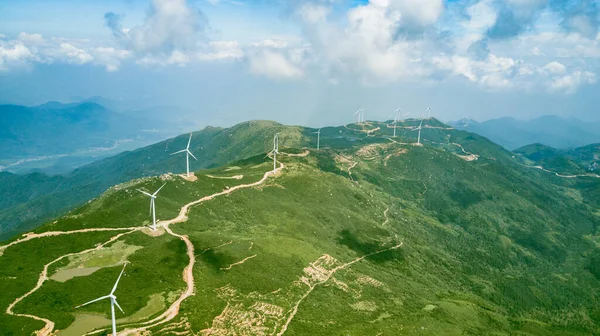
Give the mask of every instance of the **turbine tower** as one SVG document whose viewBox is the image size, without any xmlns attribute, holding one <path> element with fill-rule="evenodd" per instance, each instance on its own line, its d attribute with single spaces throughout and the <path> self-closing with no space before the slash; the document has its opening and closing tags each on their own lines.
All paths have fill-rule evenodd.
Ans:
<svg viewBox="0 0 600 336">
<path fill-rule="evenodd" d="M 421 144 L 420 142 L 421 138 L 421 133 L 424 117 L 423 118 L 419 126 L 413 129 L 413 131 L 419 130 L 418 131 L 418 140 L 417 144 Z"/>
<path fill-rule="evenodd" d="M 266 155 L 273 154 L 273 168 L 274 166 L 273 172 L 277 171 L 276 170 L 276 159 L 278 152 L 278 141 L 279 133 L 276 133 L 274 137 L 273 144 L 273 150 Z"/>
<path fill-rule="evenodd" d="M 156 221 L 155 202 L 156 196 L 159 191 L 167 184 L 165 183 L 153 194 L 137 189 L 136 190 L 150 197 L 150 213 L 151 211 L 153 221 L 152 230 L 156 230 Z"/>
<path fill-rule="evenodd" d="M 361 115 L 363 111 L 364 110 L 360 109 L 353 114 L 356 115 L 357 115 L 357 123 L 360 124 L 362 120 L 362 115 Z"/>
<path fill-rule="evenodd" d="M 317 135 L 317 150 L 321 149 L 320 148 L 320 137 L 321 129 L 323 128 L 319 128 L 317 132 L 315 132 Z"/>
<path fill-rule="evenodd" d="M 426 112 L 428 112 L 428 119 L 432 118 L 431 117 L 431 107 L 427 107 Z"/>
<path fill-rule="evenodd" d="M 123 314 L 124 312 L 117 302 L 117 298 L 114 294 L 117 288 L 120 279 L 125 269 L 126 264 L 124 264 L 123 268 L 117 279 L 116 283 L 109 294 L 75 307 L 76 309 L 98 301 L 105 299 L 110 299 L 111 305 L 112 330 L 112 335 L 117 336 L 116 322 L 115 313 L 115 307 L 116 305 Z"/>
<path fill-rule="evenodd" d="M 198 161 L 198 159 L 193 155 L 189 149 L 191 141 L 192 135 L 192 133 L 190 133 L 190 135 L 186 149 L 181 150 L 171 154 L 172 155 L 173 155 L 185 152 L 186 154 L 186 170 L 188 178 L 190 176 L 189 163 L 189 156 L 191 155 L 194 159 Z"/>
<path fill-rule="evenodd" d="M 399 108 L 397 109 L 396 110 L 396 115 L 392 124 L 393 126 L 394 124 L 393 131 L 393 137 L 396 137 L 396 132 L 397 124 L 399 120 L 399 116 L 401 111 L 403 111 Z"/>
</svg>

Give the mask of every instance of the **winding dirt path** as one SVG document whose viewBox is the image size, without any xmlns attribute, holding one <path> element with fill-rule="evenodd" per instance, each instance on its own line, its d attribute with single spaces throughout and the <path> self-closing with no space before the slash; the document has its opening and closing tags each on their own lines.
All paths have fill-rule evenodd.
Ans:
<svg viewBox="0 0 600 336">
<path fill-rule="evenodd" d="M 389 222 L 389 218 L 387 214 L 389 210 L 389 206 L 388 209 L 387 207 L 383 214 L 385 219 L 386 220 L 382 223 L 382 227 L 386 225 Z"/>
<path fill-rule="evenodd" d="M 39 276 L 36 286 L 26 293 L 11 303 L 6 310 L 6 314 L 14 316 L 27 317 L 46 323 L 44 327 L 36 332 L 36 335 L 41 336 L 47 336 L 51 335 L 55 324 L 51 320 L 33 315 L 27 314 L 14 313 L 13 309 L 18 303 L 38 290 L 48 278 L 48 270 L 51 265 L 65 258 L 80 254 L 84 254 L 92 251 L 99 250 L 106 245 L 115 241 L 125 235 L 142 229 L 145 227 L 137 227 L 139 228 L 134 228 L 127 232 L 121 233 L 112 237 L 105 242 L 93 248 L 87 249 L 83 251 L 66 254 L 55 259 L 45 265 Z"/>
<path fill-rule="evenodd" d="M 239 175 L 222 177 L 210 175 L 209 176 L 208 174 L 204 176 L 214 179 L 231 179 L 240 180 L 244 178 L 244 175 Z"/>
<path fill-rule="evenodd" d="M 296 303 L 293 307 L 291 312 L 288 318 L 282 328 L 277 334 L 277 336 L 281 336 L 286 332 L 289 325 L 298 311 L 299 307 L 302 302 L 317 286 L 325 283 L 330 280 L 333 275 L 340 270 L 344 269 L 371 256 L 399 248 L 403 245 L 403 241 L 397 245 L 389 248 L 371 253 L 355 259 L 347 263 L 334 268 L 328 272 L 327 276 L 322 280 L 310 285 L 308 290 Z"/>
<path fill-rule="evenodd" d="M 256 257 L 257 255 L 258 254 L 254 254 L 254 255 L 247 257 L 237 262 L 230 264 L 228 267 L 224 268 L 220 268 L 220 270 L 230 270 L 232 267 L 243 264 L 244 263 L 248 260 Z"/>
<path fill-rule="evenodd" d="M 182 207 L 177 217 L 170 220 L 160 222 L 156 225 L 164 227 L 165 231 L 171 235 L 180 239 L 186 244 L 187 254 L 190 260 L 183 272 L 183 279 L 186 283 L 186 289 L 180 296 L 167 310 L 157 317 L 141 324 L 144 326 L 133 329 L 127 329 L 119 333 L 119 335 L 133 335 L 152 327 L 162 324 L 171 320 L 178 315 L 181 303 L 190 296 L 194 295 L 194 290 L 195 286 L 193 274 L 193 267 L 195 263 L 195 250 L 193 244 L 187 235 L 180 235 L 173 232 L 168 225 L 184 222 L 188 219 L 187 214 L 192 206 L 214 199 L 216 197 L 229 194 L 235 190 L 254 187 L 262 184 L 271 176 L 276 175 L 284 169 L 285 165 L 280 162 L 280 167 L 273 171 L 266 172 L 260 180 L 253 183 L 238 185 L 189 203 Z M 47 274 L 49 266 L 58 261 L 70 256 L 81 254 L 100 249 L 104 246 L 118 239 L 124 235 L 147 228 L 145 227 L 131 227 L 129 228 L 94 228 L 69 231 L 56 231 L 40 233 L 29 233 L 24 235 L 24 237 L 4 246 L 0 246 L 0 254 L 8 247 L 33 239 L 54 236 L 89 232 L 108 231 L 127 231 L 111 238 L 107 241 L 93 248 L 78 252 L 63 255 L 45 265 L 43 270 L 40 274 L 36 286 L 31 290 L 11 303 L 5 312 L 9 315 L 27 317 L 44 322 L 46 326 L 35 333 L 39 336 L 50 336 L 54 328 L 54 322 L 34 315 L 13 313 L 13 309 L 15 305 L 39 289 L 48 278 Z M 306 150 L 305 152 L 298 154 L 286 154 L 287 156 L 304 157 L 309 155 L 310 151 Z M 97 330 L 86 335 L 96 334 L 104 330 Z"/>
<path fill-rule="evenodd" d="M 24 237 L 14 241 L 6 245 L 0 247 L 0 257 L 4 250 L 11 246 L 31 240 L 41 238 L 53 236 L 65 235 L 90 232 L 115 231 L 120 231 L 135 230 L 140 228 L 138 227 L 130 227 L 128 228 L 94 228 L 84 229 L 69 231 L 51 231 L 40 233 L 36 233 L 30 232 L 23 235 Z"/>
<path fill-rule="evenodd" d="M 585 174 L 567 175 L 561 174 L 547 169 L 541 166 L 531 166 L 523 164 L 519 164 L 521 165 L 528 168 L 538 169 L 543 171 L 546 172 L 556 175 L 557 177 L 573 179 L 571 178 L 578 178 L 587 177 L 600 178 L 600 175 L 591 173 L 589 174 Z"/>
<path fill-rule="evenodd" d="M 180 235 L 175 233 L 170 229 L 169 225 L 184 222 L 188 219 L 187 214 L 192 206 L 211 200 L 219 196 L 226 195 L 238 189 L 249 188 L 263 184 L 270 176 L 276 175 L 284 169 L 284 164 L 280 162 L 280 167 L 273 171 L 267 171 L 260 180 L 254 183 L 238 185 L 214 194 L 210 195 L 184 205 L 176 218 L 170 220 L 157 223 L 158 226 L 162 226 L 170 234 L 184 241 L 187 248 L 187 253 L 190 260 L 183 273 L 183 278 L 187 285 L 187 289 L 180 296 L 167 310 L 157 317 L 151 320 L 142 323 L 143 326 L 132 329 L 126 329 L 118 334 L 122 336 L 131 335 L 136 335 L 148 329 L 165 323 L 171 320 L 177 316 L 182 302 L 186 299 L 194 294 L 195 284 L 193 274 L 193 269 L 195 262 L 195 250 L 193 244 L 186 235 Z M 294 156 L 306 156 L 311 152 L 307 151 L 303 153 Z"/>
<path fill-rule="evenodd" d="M 353 179 L 352 175 L 351 170 L 352 169 L 358 164 L 358 162 L 354 162 L 348 169 L 348 173 L 350 178 L 353 182 L 358 183 Z"/>
</svg>

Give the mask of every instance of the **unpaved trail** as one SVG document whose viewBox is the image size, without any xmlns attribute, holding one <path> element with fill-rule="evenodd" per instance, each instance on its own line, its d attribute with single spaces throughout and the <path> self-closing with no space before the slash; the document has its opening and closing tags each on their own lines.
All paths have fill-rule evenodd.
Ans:
<svg viewBox="0 0 600 336">
<path fill-rule="evenodd" d="M 189 262 L 183 272 L 183 279 L 187 284 L 186 289 L 170 307 L 160 315 L 151 320 L 147 321 L 143 323 L 144 326 L 133 329 L 127 329 L 117 334 L 123 336 L 126 335 L 138 335 L 143 331 L 167 322 L 171 320 L 177 316 L 182 302 L 189 297 L 193 295 L 195 287 L 193 273 L 193 268 L 195 264 L 195 250 L 193 244 L 187 235 L 180 235 L 172 231 L 169 226 L 164 226 L 167 233 L 184 241 L 186 245 L 187 253 L 189 260 Z"/>
<path fill-rule="evenodd" d="M 257 254 L 254 254 L 254 255 L 247 257 L 238 262 L 231 264 L 228 267 L 224 268 L 220 268 L 220 270 L 230 270 L 232 267 L 243 264 L 244 263 L 248 260 L 253 258 L 257 256 Z"/>
<path fill-rule="evenodd" d="M 310 153 L 310 151 L 309 150 L 305 150 L 304 152 L 296 154 L 292 154 L 281 152 L 278 154 L 292 157 L 305 157 L 309 155 Z"/>
<path fill-rule="evenodd" d="M 353 179 L 352 175 L 351 170 L 352 169 L 358 164 L 358 162 L 354 162 L 348 169 L 348 173 L 350 178 L 353 182 L 358 183 Z"/>
<path fill-rule="evenodd" d="M 296 303 L 293 307 L 291 312 L 288 318 L 282 328 L 277 334 L 277 336 L 281 336 L 286 332 L 289 325 L 298 311 L 300 305 L 305 298 L 313 291 L 316 286 L 323 284 L 330 280 L 333 275 L 340 270 L 344 269 L 356 263 L 361 261 L 366 258 L 378 254 L 400 248 L 403 244 L 402 242 L 397 245 L 389 248 L 371 253 L 355 259 L 347 263 L 334 268 L 328 272 L 327 276 L 322 280 L 310 285 L 308 290 Z"/>
<path fill-rule="evenodd" d="M 388 209 L 387 207 L 383 214 L 385 219 L 386 220 L 382 223 L 382 227 L 386 225 L 389 221 L 388 215 L 387 214 L 389 210 L 389 206 Z"/>
<path fill-rule="evenodd" d="M 124 235 L 143 229 L 143 227 L 138 228 L 134 228 L 127 232 L 121 233 L 112 237 L 105 242 L 95 247 L 83 251 L 66 254 L 55 259 L 45 265 L 39 276 L 36 286 L 26 293 L 11 303 L 6 310 L 6 314 L 16 316 L 26 317 L 41 321 L 45 323 L 44 327 L 36 332 L 36 335 L 41 336 L 50 336 L 54 328 L 54 322 L 44 318 L 28 314 L 13 313 L 14 306 L 39 289 L 48 278 L 48 270 L 51 265 L 65 258 L 79 254 L 83 254 L 103 248 L 106 245 L 115 241 Z"/>
<path fill-rule="evenodd" d="M 138 227 L 131 227 L 127 228 L 94 228 L 84 229 L 69 231 L 51 231 L 40 233 L 36 233 L 30 232 L 23 235 L 24 237 L 14 241 L 6 245 L 0 247 L 0 257 L 4 250 L 11 246 L 21 243 L 34 239 L 47 237 L 54 236 L 74 234 L 81 233 L 91 232 L 114 231 L 120 231 L 135 230 L 140 228 Z"/>
<path fill-rule="evenodd" d="M 149 328 L 162 324 L 171 320 L 178 315 L 181 302 L 190 296 L 194 294 L 195 285 L 193 275 L 193 267 L 195 263 L 195 250 L 193 245 L 187 236 L 174 233 L 168 225 L 187 221 L 187 214 L 192 206 L 214 199 L 216 197 L 228 194 L 238 189 L 255 187 L 263 183 L 272 175 L 276 175 L 284 169 L 285 165 L 280 162 L 280 167 L 273 171 L 266 172 L 260 180 L 254 183 L 239 185 L 230 188 L 189 203 L 182 207 L 177 217 L 173 219 L 157 223 L 160 226 L 164 227 L 166 232 L 184 241 L 186 245 L 187 253 L 190 260 L 187 267 L 183 270 L 183 280 L 187 283 L 187 288 L 175 302 L 161 315 L 149 321 L 144 322 L 142 327 L 122 331 L 118 335 L 134 335 Z M 7 245 L 0 247 L 0 253 L 7 247 L 33 239 L 51 236 L 99 231 L 119 231 L 130 230 L 113 237 L 106 242 L 93 248 L 78 252 L 66 254 L 45 265 L 36 285 L 34 288 L 10 304 L 6 311 L 8 315 L 27 317 L 41 321 L 45 323 L 45 327 L 35 333 L 39 336 L 50 336 L 54 328 L 54 322 L 47 319 L 27 314 L 17 314 L 12 311 L 15 305 L 40 288 L 44 282 L 48 279 L 47 274 L 49 266 L 58 261 L 70 256 L 85 253 L 102 248 L 105 245 L 118 239 L 122 236 L 140 230 L 147 228 L 145 227 L 131 227 L 129 228 L 95 228 L 67 231 L 46 232 L 38 234 L 32 233 L 26 234 L 24 238 L 18 240 Z M 294 156 L 303 157 L 309 155 L 310 151 L 306 150 L 305 152 L 298 154 L 288 154 L 288 156 Z M 85 335 L 96 334 L 104 330 L 96 330 Z"/>
<path fill-rule="evenodd" d="M 214 179 L 231 179 L 240 180 L 244 178 L 244 175 L 226 176 L 224 177 L 209 175 L 208 174 L 204 176 Z"/>
<path fill-rule="evenodd" d="M 561 174 L 547 169 L 541 166 L 531 166 L 523 164 L 519 164 L 521 165 L 528 168 L 538 169 L 555 175 L 558 177 L 571 179 L 576 178 L 587 177 L 600 178 L 600 175 L 591 173 L 589 174 L 585 174 L 567 175 Z"/>
<path fill-rule="evenodd" d="M 273 171 L 267 171 L 260 180 L 254 183 L 238 185 L 214 194 L 202 198 L 184 205 L 176 218 L 158 223 L 158 225 L 164 227 L 168 233 L 184 241 L 186 245 L 188 256 L 190 260 L 183 273 L 183 278 L 187 285 L 187 289 L 180 296 L 165 312 L 151 320 L 141 323 L 143 326 L 132 329 L 126 329 L 118 334 L 122 336 L 131 335 L 137 335 L 151 328 L 165 323 L 173 319 L 178 315 L 181 304 L 184 300 L 193 295 L 195 286 L 193 274 L 193 269 L 195 262 L 195 250 L 193 244 L 186 235 L 180 235 L 175 233 L 170 229 L 169 225 L 184 222 L 188 219 L 187 214 L 192 206 L 214 199 L 216 197 L 228 194 L 239 189 L 255 187 L 262 184 L 271 176 L 276 175 L 284 169 L 284 164 L 280 162 L 280 167 Z M 311 152 L 307 151 L 301 154 L 295 156 L 306 156 Z"/>
</svg>

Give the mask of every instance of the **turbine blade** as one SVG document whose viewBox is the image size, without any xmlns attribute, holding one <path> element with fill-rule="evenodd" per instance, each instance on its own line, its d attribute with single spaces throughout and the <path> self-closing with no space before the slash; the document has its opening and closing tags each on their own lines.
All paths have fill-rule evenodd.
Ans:
<svg viewBox="0 0 600 336">
<path fill-rule="evenodd" d="M 75 308 L 79 308 L 90 304 L 104 299 L 109 298 L 108 294 L 107 296 L 103 296 L 99 298 L 93 300 L 83 304 L 75 307 Z"/>
<path fill-rule="evenodd" d="M 150 193 L 143 191 L 139 189 L 135 189 L 138 191 L 148 196 L 152 197 L 152 195 Z"/>
<path fill-rule="evenodd" d="M 150 215 L 152 214 L 152 210 L 154 201 L 154 198 L 151 198 L 150 207 L 149 213 Z"/>
<path fill-rule="evenodd" d="M 159 191 L 167 184 L 165 183 L 151 196 L 156 196 Z"/>
<path fill-rule="evenodd" d="M 188 150 L 188 153 L 197 161 L 199 160 Z"/>
<path fill-rule="evenodd" d="M 119 309 L 124 315 L 124 311 L 123 310 L 118 303 L 116 299 L 116 297 L 113 301 L 115 305 L 116 305 Z"/>
<path fill-rule="evenodd" d="M 189 149 L 191 141 L 192 135 L 192 133 L 190 133 L 190 135 L 186 149 Z"/>
<path fill-rule="evenodd" d="M 169 154 L 172 155 L 173 155 L 181 153 L 186 152 L 186 149 L 182 150 Z"/>
<path fill-rule="evenodd" d="M 117 281 L 116 281 L 114 286 L 110 294 L 113 295 L 116 290 L 121 277 L 125 269 L 126 265 L 125 263 L 123 267 L 123 268 L 117 279 Z"/>
</svg>

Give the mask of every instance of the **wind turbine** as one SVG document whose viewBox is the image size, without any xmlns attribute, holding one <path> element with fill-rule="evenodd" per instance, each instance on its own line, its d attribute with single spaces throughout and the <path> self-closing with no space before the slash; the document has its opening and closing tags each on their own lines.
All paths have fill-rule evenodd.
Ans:
<svg viewBox="0 0 600 336">
<path fill-rule="evenodd" d="M 361 123 L 364 116 L 364 110 L 362 109 L 360 109 L 354 113 L 354 115 L 358 115 L 358 124 L 360 124 Z"/>
<path fill-rule="evenodd" d="M 279 133 L 276 133 L 274 137 L 273 144 L 273 150 L 267 154 L 267 156 L 272 153 L 273 155 L 273 162 L 274 168 L 273 170 L 275 173 L 276 169 L 276 157 L 278 153 L 278 139 Z"/>
<path fill-rule="evenodd" d="M 319 150 L 320 146 L 320 138 L 321 128 L 319 128 L 317 132 L 315 132 L 317 135 L 317 150 Z"/>
<path fill-rule="evenodd" d="M 392 124 L 393 125 L 394 125 L 393 137 L 396 137 L 396 132 L 397 124 L 399 120 L 399 116 L 401 111 L 403 111 L 399 108 L 397 109 L 396 110 L 396 115 Z"/>
<path fill-rule="evenodd" d="M 198 161 L 198 159 L 193 155 L 189 149 L 191 141 L 192 135 L 192 133 L 190 133 L 190 135 L 186 149 L 181 150 L 171 154 L 172 155 L 173 155 L 185 152 L 186 154 L 186 166 L 187 170 L 186 170 L 188 178 L 190 176 L 189 163 L 189 156 L 191 155 L 194 159 Z"/>
<path fill-rule="evenodd" d="M 424 116 L 423 119 L 421 121 L 420 125 L 416 128 L 413 129 L 413 131 L 414 131 L 418 130 L 418 142 L 416 142 L 420 145 L 421 143 L 420 142 L 421 136 L 422 124 L 423 126 Z"/>
<path fill-rule="evenodd" d="M 155 201 L 157 193 L 167 184 L 165 183 L 153 194 L 137 189 L 136 190 L 150 197 L 150 210 L 152 214 L 153 222 L 152 229 L 156 231 L 156 220 L 155 205 Z"/>
<path fill-rule="evenodd" d="M 431 107 L 427 107 L 426 112 L 428 112 L 428 119 L 432 118 L 431 117 Z"/>
<path fill-rule="evenodd" d="M 126 264 L 124 264 L 123 268 L 116 282 L 109 295 L 103 296 L 83 304 L 76 307 L 76 309 L 98 301 L 105 299 L 110 299 L 111 305 L 112 328 L 112 335 L 115 336 L 117 335 L 116 323 L 115 314 L 115 304 L 123 314 L 124 312 L 117 302 L 117 298 L 114 294 L 117 288 L 120 279 L 125 269 Z"/>
</svg>

